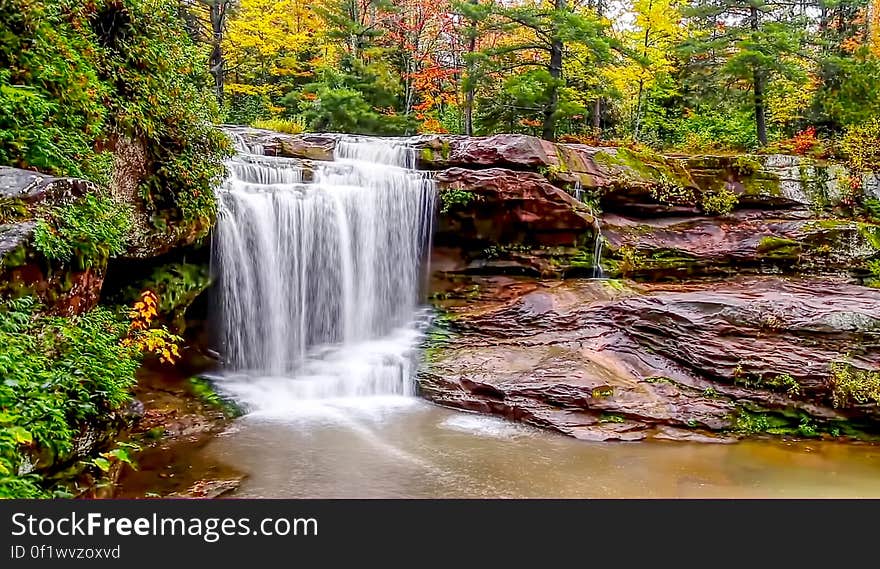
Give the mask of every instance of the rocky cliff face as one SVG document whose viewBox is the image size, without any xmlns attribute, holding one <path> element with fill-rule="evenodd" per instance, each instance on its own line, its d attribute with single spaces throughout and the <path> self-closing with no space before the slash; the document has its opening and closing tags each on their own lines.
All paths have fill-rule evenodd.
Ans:
<svg viewBox="0 0 880 569">
<path fill-rule="evenodd" d="M 409 138 L 421 168 L 435 171 L 440 197 L 433 263 L 432 299 L 439 312 L 419 378 L 423 396 L 444 405 L 506 416 L 589 440 L 662 438 L 717 441 L 757 435 L 865 437 L 877 432 L 880 388 L 880 290 L 865 286 L 877 281 L 880 264 L 880 182 L 872 175 L 853 176 L 840 166 L 792 156 L 662 156 L 632 150 L 552 143 L 525 136 L 501 135 L 483 138 L 432 135 Z M 238 135 L 269 153 L 310 161 L 331 159 L 338 135 L 291 136 L 240 128 Z M 593 280 L 597 265 L 608 279 Z"/>
<path fill-rule="evenodd" d="M 106 261 L 84 268 L 72 266 L 54 266 L 37 251 L 33 244 L 36 223 L 32 213 L 39 208 L 52 208 L 67 205 L 96 190 L 94 185 L 83 180 L 54 177 L 14 168 L 0 167 L 0 296 L 13 297 L 31 293 L 58 314 L 74 314 L 89 310 L 97 304 L 106 268 Z"/>
</svg>

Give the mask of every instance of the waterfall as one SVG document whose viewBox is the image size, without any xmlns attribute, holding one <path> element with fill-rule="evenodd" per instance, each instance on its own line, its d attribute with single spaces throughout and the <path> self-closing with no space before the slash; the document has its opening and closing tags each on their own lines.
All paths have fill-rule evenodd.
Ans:
<svg viewBox="0 0 880 569">
<path fill-rule="evenodd" d="M 420 297 L 434 214 L 435 189 L 427 173 L 415 171 L 415 150 L 386 139 L 341 138 L 337 143 L 333 162 L 316 163 L 307 184 L 301 160 L 261 155 L 260 147 L 249 147 L 241 137 L 233 138 L 239 153 L 229 163 L 229 177 L 218 191 L 218 219 L 211 258 L 218 282 L 215 304 L 225 368 L 217 386 L 245 404 L 256 409 L 279 406 L 283 401 L 378 395 L 407 395 L 413 393 L 413 358 L 420 334 Z"/>
<path fill-rule="evenodd" d="M 601 231 L 601 225 L 598 216 L 594 216 L 595 224 L 595 239 L 593 255 L 593 278 L 601 279 L 605 278 L 601 265 L 601 258 L 604 244 L 604 240 Z"/>
<path fill-rule="evenodd" d="M 604 240 L 601 231 L 601 226 L 598 215 L 594 212 L 594 218 L 595 238 L 593 254 L 593 271 L 592 278 L 605 279 L 604 272 L 601 267 L 601 257 L 604 245 Z M 584 203 L 584 195 L 580 179 L 576 179 L 573 189 L 573 197 L 580 202 Z"/>
</svg>

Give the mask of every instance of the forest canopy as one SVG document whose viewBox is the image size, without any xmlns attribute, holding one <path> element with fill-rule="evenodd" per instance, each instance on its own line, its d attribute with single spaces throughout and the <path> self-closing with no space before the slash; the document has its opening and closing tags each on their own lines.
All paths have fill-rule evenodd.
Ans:
<svg viewBox="0 0 880 569">
<path fill-rule="evenodd" d="M 790 152 L 871 121 L 880 112 L 880 16 L 877 2 L 853 0 L 182 0 L 191 35 L 212 48 L 210 65 L 226 122 L 260 124 L 288 130 L 333 130 L 373 134 L 458 133 L 484 135 L 499 132 L 527 133 L 550 139 L 635 141 L 661 148 L 754 150 L 768 144 Z"/>
</svg>

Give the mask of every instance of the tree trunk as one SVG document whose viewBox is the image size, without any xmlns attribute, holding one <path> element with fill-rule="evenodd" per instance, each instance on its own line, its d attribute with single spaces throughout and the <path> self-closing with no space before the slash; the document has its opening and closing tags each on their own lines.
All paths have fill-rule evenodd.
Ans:
<svg viewBox="0 0 880 569">
<path fill-rule="evenodd" d="M 555 127 L 559 95 L 559 83 L 562 76 L 563 55 L 564 45 L 561 39 L 556 32 L 551 43 L 549 69 L 552 83 L 550 87 L 549 99 L 544 111 L 544 118 L 542 128 L 542 138 L 551 141 L 555 141 Z M 566 8 L 565 0 L 555 0 L 554 5 L 555 10 L 560 11 Z"/>
<path fill-rule="evenodd" d="M 640 78 L 637 99 L 637 105 L 633 133 L 633 140 L 638 142 L 640 134 L 641 118 L 643 107 L 644 80 Z"/>
<path fill-rule="evenodd" d="M 210 16 L 212 31 L 212 38 L 211 40 L 212 50 L 210 58 L 210 71 L 214 77 L 215 83 L 215 93 L 218 103 L 222 104 L 224 93 L 224 87 L 225 61 L 222 50 L 222 44 L 224 24 L 227 9 L 229 4 L 229 0 L 215 0 L 210 5 Z"/>
<path fill-rule="evenodd" d="M 633 141 L 638 141 L 640 133 L 641 119 L 643 107 L 644 81 L 644 76 L 642 75 L 639 80 L 636 114 L 634 123 L 633 136 Z M 646 26 L 644 35 L 642 57 L 647 58 L 647 48 L 649 44 L 651 27 Z M 653 6 L 653 0 L 650 0 L 648 6 L 649 13 Z"/>
<path fill-rule="evenodd" d="M 767 143 L 767 130 L 766 123 L 764 94 L 765 90 L 765 78 L 762 70 L 756 65 L 753 68 L 753 83 L 754 105 L 756 128 L 757 135 L 760 145 L 765 146 Z M 757 7 L 753 5 L 750 8 L 750 20 L 752 32 L 756 32 L 759 28 L 759 19 Z"/>
<path fill-rule="evenodd" d="M 594 104 L 593 117 L 593 123 L 592 127 L 593 131 L 593 135 L 597 138 L 601 138 L 601 118 L 603 102 L 602 97 L 598 96 Z M 598 18 L 602 19 L 604 10 L 604 4 L 603 0 L 597 0 L 595 3 L 595 8 Z"/>
<path fill-rule="evenodd" d="M 466 73 L 468 86 L 465 94 L 464 117 L 464 133 L 468 136 L 473 136 L 473 115 L 475 95 L 475 86 L 473 78 L 474 69 L 473 56 L 476 50 L 477 30 L 477 24 L 476 20 L 471 20 L 468 32 L 468 56 L 466 66 Z M 468 0 L 472 4 L 477 4 L 479 0 Z"/>
</svg>

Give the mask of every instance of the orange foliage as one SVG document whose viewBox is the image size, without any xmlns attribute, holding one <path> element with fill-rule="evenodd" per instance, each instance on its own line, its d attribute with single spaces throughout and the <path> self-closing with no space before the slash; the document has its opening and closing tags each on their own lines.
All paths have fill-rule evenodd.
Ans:
<svg viewBox="0 0 880 569">
<path fill-rule="evenodd" d="M 819 142 L 817 137 L 815 128 L 811 126 L 795 135 L 792 140 L 792 150 L 794 154 L 803 156 L 815 149 Z"/>
<path fill-rule="evenodd" d="M 150 353 L 159 357 L 160 362 L 170 364 L 175 362 L 180 355 L 176 337 L 163 328 L 152 328 L 154 321 L 158 314 L 158 297 L 151 291 L 147 290 L 142 292 L 139 298 L 134 304 L 129 314 L 131 322 L 127 336 L 122 341 L 122 345 L 132 347 L 143 353 Z"/>
</svg>

